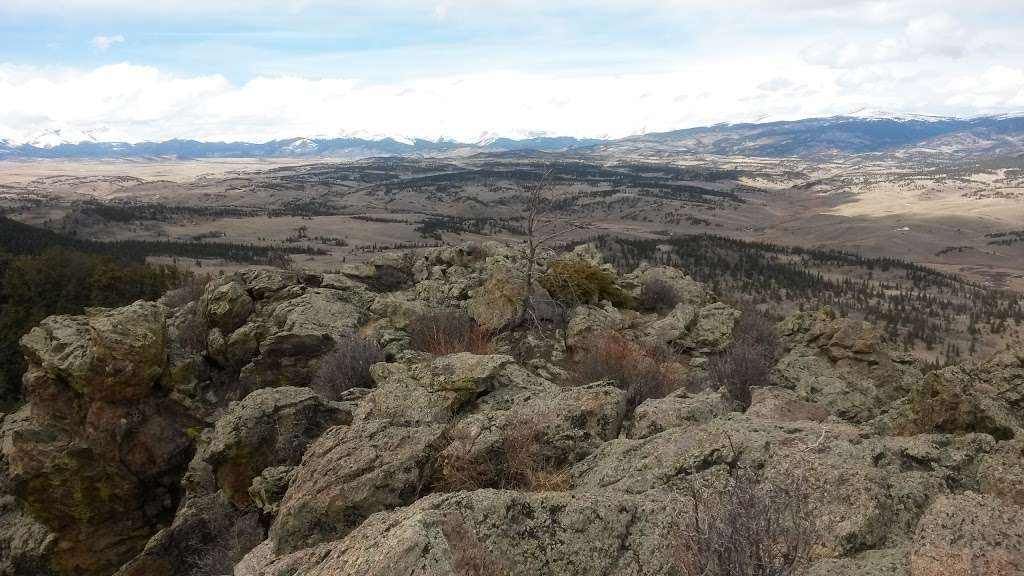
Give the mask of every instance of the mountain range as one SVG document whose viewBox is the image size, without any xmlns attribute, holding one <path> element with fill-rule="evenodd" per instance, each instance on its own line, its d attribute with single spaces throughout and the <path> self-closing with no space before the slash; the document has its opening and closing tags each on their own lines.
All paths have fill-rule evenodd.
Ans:
<svg viewBox="0 0 1024 576">
<path fill-rule="evenodd" d="M 570 137 L 543 137 L 521 140 L 494 138 L 472 144 L 447 140 L 415 140 L 347 138 L 290 138 L 261 143 L 243 142 L 206 142 L 184 139 L 136 143 L 97 141 L 91 133 L 68 129 L 46 130 L 23 144 L 0 139 L 0 159 L 68 158 L 171 157 L 181 159 L 229 157 L 241 158 L 270 157 L 360 157 L 402 155 L 447 155 L 520 150 L 553 151 L 597 151 L 624 148 L 669 148 L 679 153 L 773 157 L 815 157 L 842 154 L 902 154 L 911 153 L 966 157 L 1024 155 L 1024 115 L 985 116 L 967 119 L 913 115 L 900 115 L 862 111 L 848 115 L 797 120 L 717 125 L 641 135 L 617 140 L 581 139 Z"/>
</svg>

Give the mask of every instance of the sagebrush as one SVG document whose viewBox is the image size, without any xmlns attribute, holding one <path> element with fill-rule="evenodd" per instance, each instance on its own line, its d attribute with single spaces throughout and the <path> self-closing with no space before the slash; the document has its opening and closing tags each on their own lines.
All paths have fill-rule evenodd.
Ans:
<svg viewBox="0 0 1024 576">
<path fill-rule="evenodd" d="M 768 385 L 771 371 L 778 358 L 779 342 L 775 326 L 769 317 L 752 307 L 744 308 L 733 330 L 733 342 L 723 353 L 712 358 L 708 364 L 707 376 L 711 386 L 724 388 L 727 396 L 744 408 L 749 407 L 751 400 L 751 387 Z"/>
<path fill-rule="evenodd" d="M 568 472 L 566 463 L 544 452 L 545 440 L 543 428 L 536 423 L 526 419 L 517 419 L 503 426 L 508 431 L 495 450 L 474 454 L 471 449 L 475 440 L 466 432 L 453 432 L 441 466 L 440 488 L 447 491 L 491 489 L 533 491 L 560 491 L 568 488 Z"/>
<path fill-rule="evenodd" d="M 368 388 L 374 385 L 369 369 L 375 364 L 385 360 L 385 355 L 377 343 L 371 339 L 360 337 L 353 337 L 338 342 L 333 350 L 323 358 L 311 384 L 311 388 L 326 399 L 337 399 L 344 391 L 354 388 Z"/>
<path fill-rule="evenodd" d="M 477 324 L 464 310 L 441 310 L 419 316 L 412 321 L 407 328 L 413 348 L 436 355 L 445 355 L 460 352 L 470 352 L 478 354 L 490 354 L 494 352 L 495 346 L 491 335 Z"/>
<path fill-rule="evenodd" d="M 792 576 L 800 573 L 807 566 L 817 535 L 817 526 L 809 504 L 810 494 L 805 482 L 798 477 L 780 479 L 764 478 L 755 471 L 747 468 L 737 468 L 723 486 L 696 482 L 691 487 L 692 510 L 683 531 L 676 553 L 677 565 L 683 576 Z"/>
<path fill-rule="evenodd" d="M 646 399 L 663 397 L 682 386 L 681 379 L 671 367 L 666 351 L 643 347 L 617 334 L 610 334 L 593 338 L 584 346 L 575 366 L 575 384 L 581 385 L 602 380 L 612 380 L 618 388 L 626 391 L 629 405 L 634 408 Z"/>
</svg>

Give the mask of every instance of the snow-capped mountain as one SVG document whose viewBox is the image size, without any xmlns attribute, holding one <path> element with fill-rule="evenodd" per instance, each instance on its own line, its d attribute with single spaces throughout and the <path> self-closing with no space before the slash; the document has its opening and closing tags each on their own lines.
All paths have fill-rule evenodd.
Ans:
<svg viewBox="0 0 1024 576">
<path fill-rule="evenodd" d="M 910 152 L 940 154 L 952 157 L 1024 156 L 1024 115 L 1004 115 L 965 119 L 859 110 L 847 115 L 797 120 L 765 120 L 740 124 L 724 124 L 630 137 L 618 140 L 583 139 L 547 136 L 515 139 L 484 132 L 475 143 L 463 143 L 445 139 L 433 140 L 391 136 L 301 137 L 260 143 L 238 142 L 205 142 L 175 139 L 163 142 L 123 143 L 99 142 L 92 133 L 61 128 L 45 130 L 29 138 L 0 141 L 0 158 L 78 158 L 157 157 L 195 158 L 228 157 L 303 157 L 346 158 L 401 155 L 436 155 L 512 151 L 563 151 L 600 145 L 606 148 L 621 146 L 635 147 L 655 146 L 681 153 L 762 156 L 767 157 Z"/>
<path fill-rule="evenodd" d="M 100 141 L 91 133 L 93 132 L 64 127 L 46 129 L 32 135 L 18 144 L 47 149 L 63 145 L 75 145 L 83 143 L 96 143 Z"/>
<path fill-rule="evenodd" d="M 847 114 L 840 116 L 844 118 L 854 118 L 864 120 L 881 120 L 903 122 L 945 122 L 958 120 L 959 118 L 929 115 L 898 113 L 869 108 L 862 108 Z"/>
<path fill-rule="evenodd" d="M 316 141 L 306 138 L 299 138 L 283 147 L 283 150 L 291 154 L 296 155 L 310 154 L 318 150 L 320 146 Z"/>
</svg>

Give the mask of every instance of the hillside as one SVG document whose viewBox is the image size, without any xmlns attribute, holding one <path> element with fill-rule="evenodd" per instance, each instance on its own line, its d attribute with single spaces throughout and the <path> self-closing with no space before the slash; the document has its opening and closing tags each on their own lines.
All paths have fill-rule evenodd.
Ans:
<svg viewBox="0 0 1024 576">
<path fill-rule="evenodd" d="M 728 560 L 808 576 L 934 576 L 938 574 L 1016 574 L 1024 564 L 1024 499 L 1019 488 L 1024 477 L 1024 343 L 1016 341 L 998 353 L 934 371 L 884 343 L 877 325 L 843 317 L 828 307 L 796 312 L 777 322 L 753 309 L 731 305 L 683 270 L 651 260 L 643 244 L 606 245 L 623 271 L 602 262 L 599 246 L 587 243 L 560 254 L 545 249 L 529 261 L 513 245 L 491 242 L 383 254 L 328 274 L 253 268 L 213 279 L 198 291 L 44 320 L 20 341 L 27 360 L 26 403 L 3 419 L 0 440 L 0 574 L 15 576 L 257 576 L 308 575 L 596 574 L 655 576 L 707 573 Z M 525 275 L 528 261 L 538 275 L 535 287 Z M 694 256 L 655 247 L 668 258 Z"/>
</svg>

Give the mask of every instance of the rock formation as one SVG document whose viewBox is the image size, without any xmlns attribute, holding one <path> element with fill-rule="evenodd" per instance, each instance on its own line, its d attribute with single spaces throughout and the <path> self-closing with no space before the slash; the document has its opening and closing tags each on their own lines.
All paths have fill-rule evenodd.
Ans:
<svg viewBox="0 0 1024 576">
<path fill-rule="evenodd" d="M 1021 343 L 987 359 L 924 374 L 912 357 L 889 350 L 873 326 L 823 310 L 795 314 L 777 325 L 783 348 L 769 378 L 753 384 L 747 402 L 740 402 L 704 368 L 732 347 L 738 312 L 679 269 L 647 265 L 615 278 L 620 290 L 635 296 L 652 278 L 670 287 L 675 304 L 660 313 L 569 301 L 523 325 L 521 318 L 525 285 L 516 251 L 495 243 L 388 255 L 326 275 L 276 270 L 248 270 L 214 279 L 198 300 L 176 307 L 147 302 L 46 319 L 21 340 L 29 367 L 24 379 L 26 403 L 3 418 L 0 443 L 0 576 L 384 575 L 454 575 L 472 566 L 493 574 L 589 574 L 670 576 L 679 572 L 682 533 L 693 519 L 696 484 L 724 488 L 739 469 L 754 470 L 767 481 L 802 487 L 815 529 L 807 575 L 1007 575 L 1024 573 L 1024 348 Z M 627 383 L 609 378 L 582 384 L 572 377 L 585 352 L 608 336 L 630 342 L 636 350 L 657 350 L 658 365 L 677 376 L 678 390 L 637 398 Z M 406 330 L 414 318 L 441 309 L 463 310 L 495 336 L 495 354 L 454 351 L 437 357 L 413 348 Z M 327 398 L 310 388 L 324 357 L 357 336 L 381 347 L 387 360 L 371 367 L 372 388 L 353 388 L 342 381 Z M 570 256 L 608 269 L 590 246 Z"/>
</svg>

